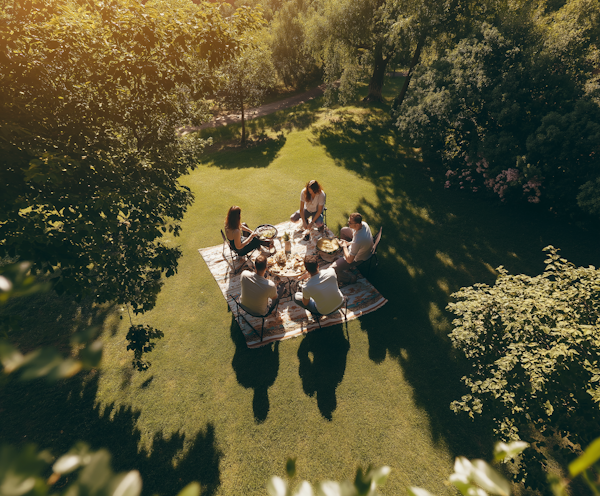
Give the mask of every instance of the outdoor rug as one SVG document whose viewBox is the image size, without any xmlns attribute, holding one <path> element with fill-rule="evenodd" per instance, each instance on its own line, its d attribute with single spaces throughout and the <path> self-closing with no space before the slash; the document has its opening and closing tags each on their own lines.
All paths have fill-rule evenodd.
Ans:
<svg viewBox="0 0 600 496">
<path fill-rule="evenodd" d="M 265 320 L 264 332 L 262 342 L 243 319 L 241 329 L 249 348 L 256 348 L 276 341 L 298 336 L 319 328 L 318 323 L 314 320 L 309 312 L 296 304 L 288 298 L 282 298 L 276 311 Z M 234 315 L 237 311 L 236 304 L 231 300 L 231 296 L 241 294 L 240 277 L 241 271 L 234 275 L 228 263 L 223 256 L 223 244 L 216 246 L 199 250 L 209 269 Z M 388 301 L 376 290 L 374 286 L 357 271 L 354 271 L 358 277 L 357 283 L 345 285 L 340 288 L 342 294 L 348 297 L 348 308 L 347 319 L 352 320 L 376 310 Z M 307 251 L 316 252 L 316 238 L 305 241 L 301 238 L 302 233 L 296 231 L 298 225 L 288 221 L 275 226 L 280 237 L 284 232 L 289 232 L 292 236 L 292 252 L 304 256 Z M 338 311 L 328 316 L 321 317 L 321 327 L 325 327 L 343 323 L 344 319 L 342 313 Z M 246 319 L 260 332 L 262 319 L 245 314 Z M 331 263 L 320 263 L 320 269 L 327 268 Z M 275 245 L 277 249 L 282 249 L 277 239 Z M 333 236 L 331 231 L 326 230 L 326 235 Z M 258 256 L 257 250 L 252 257 Z M 229 256 L 227 247 L 225 253 Z"/>
</svg>

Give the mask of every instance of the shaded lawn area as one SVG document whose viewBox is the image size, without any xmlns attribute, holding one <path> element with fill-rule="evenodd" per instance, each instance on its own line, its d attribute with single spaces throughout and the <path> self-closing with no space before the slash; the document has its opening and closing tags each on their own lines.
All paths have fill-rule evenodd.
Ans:
<svg viewBox="0 0 600 496">
<path fill-rule="evenodd" d="M 466 393 L 460 382 L 461 366 L 453 359 L 447 336 L 452 318 L 444 310 L 452 292 L 465 285 L 495 281 L 494 267 L 502 264 L 511 272 L 539 273 L 544 268 L 542 248 L 550 243 L 562 249 L 562 255 L 578 265 L 599 264 L 594 238 L 530 206 L 513 208 L 458 191 L 446 190 L 434 164 L 423 163 L 418 152 L 399 143 L 384 106 L 323 109 L 315 102 L 251 122 L 254 134 L 264 133 L 262 141 L 246 149 L 217 146 L 183 182 L 193 190 L 197 199 L 184 219 L 182 236 L 174 240 L 184 251 L 177 275 L 166 280 L 155 310 L 133 320 L 149 324 L 166 332 L 149 357 L 153 367 L 142 373 L 131 370 L 131 354 L 125 350 L 128 316 L 121 308 L 104 308 L 105 348 L 102 369 L 54 386 L 8 383 L 0 392 L 0 436 L 11 443 L 33 442 L 64 451 L 78 438 L 112 451 L 116 470 L 140 469 L 147 494 L 173 494 L 191 480 L 200 480 L 206 495 L 263 495 L 270 475 L 283 475 L 286 457 L 297 456 L 298 476 L 314 483 L 327 479 L 352 478 L 357 465 L 391 465 L 392 473 L 383 494 L 404 494 L 407 485 L 423 486 L 435 494 L 454 494 L 444 484 L 457 454 L 491 459 L 493 437 L 484 420 L 474 423 L 451 412 L 448 403 Z M 319 179 L 328 194 L 328 225 L 338 231 L 352 211 L 361 211 L 374 232 L 383 226 L 379 266 L 369 279 L 390 302 L 378 311 L 349 323 L 347 334 L 340 325 L 255 350 L 249 350 L 217 286 L 197 250 L 220 243 L 224 215 L 231 204 L 241 205 L 243 219 L 251 226 L 284 221 L 299 205 L 299 190 L 311 178 Z M 41 322 L 39 306 L 59 307 L 51 296 L 30 302 L 26 326 L 41 343 L 63 326 L 93 320 L 93 308 L 70 306 Z M 236 128 L 214 130 L 219 142 L 235 136 Z"/>
</svg>

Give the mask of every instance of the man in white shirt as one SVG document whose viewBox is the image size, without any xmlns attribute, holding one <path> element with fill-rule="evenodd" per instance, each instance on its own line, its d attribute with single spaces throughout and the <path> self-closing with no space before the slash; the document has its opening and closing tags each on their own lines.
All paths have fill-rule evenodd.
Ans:
<svg viewBox="0 0 600 496">
<path fill-rule="evenodd" d="M 295 294 L 294 300 L 297 304 L 310 311 L 326 315 L 339 308 L 343 301 L 343 296 L 338 287 L 335 270 L 330 267 L 319 272 L 318 265 L 318 260 L 316 255 L 307 255 L 304 260 L 304 264 L 310 276 L 309 280 L 305 284 L 302 291 Z"/>
<path fill-rule="evenodd" d="M 343 256 L 337 259 L 332 265 L 335 270 L 339 280 L 344 283 L 355 283 L 357 278 L 349 269 L 370 258 L 373 245 L 373 238 L 370 228 L 367 223 L 362 220 L 362 216 L 358 213 L 353 213 L 349 216 L 348 223 L 349 227 L 342 228 L 340 234 L 340 245 L 343 250 Z"/>
<path fill-rule="evenodd" d="M 256 270 L 256 272 L 244 270 L 241 275 L 241 292 L 240 303 L 244 309 L 255 315 L 264 315 L 275 305 L 276 305 L 284 290 L 283 284 L 278 289 L 274 282 L 265 278 L 265 274 L 267 266 L 267 258 L 263 255 L 259 255 L 254 262 Z M 269 307 L 269 300 L 271 300 L 271 307 Z"/>
</svg>

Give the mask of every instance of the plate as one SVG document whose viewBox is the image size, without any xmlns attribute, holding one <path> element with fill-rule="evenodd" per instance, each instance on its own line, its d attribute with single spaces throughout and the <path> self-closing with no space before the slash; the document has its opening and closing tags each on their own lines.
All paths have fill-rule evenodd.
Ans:
<svg viewBox="0 0 600 496">
<path fill-rule="evenodd" d="M 266 225 L 261 225 L 256 228 L 255 231 L 259 236 L 261 240 L 273 239 L 277 236 L 278 232 L 276 227 L 272 225 L 264 224 Z"/>
<path fill-rule="evenodd" d="M 325 238 L 325 237 L 318 240 L 316 245 L 318 250 L 324 253 L 328 254 L 332 254 L 340 249 L 339 241 L 335 238 Z"/>
</svg>

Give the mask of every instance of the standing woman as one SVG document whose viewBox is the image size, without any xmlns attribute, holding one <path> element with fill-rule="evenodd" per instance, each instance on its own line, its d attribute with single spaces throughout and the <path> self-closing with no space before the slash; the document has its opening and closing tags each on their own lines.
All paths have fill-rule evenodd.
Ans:
<svg viewBox="0 0 600 496">
<path fill-rule="evenodd" d="M 271 241 L 267 240 L 261 241 L 257 234 L 241 223 L 241 210 L 239 206 L 231 206 L 228 212 L 225 221 L 225 232 L 231 249 L 235 251 L 238 255 L 243 256 L 262 246 L 269 246 Z M 249 236 L 242 236 L 242 232 L 249 233 Z"/>
<path fill-rule="evenodd" d="M 311 229 L 313 224 L 320 228 L 324 225 L 323 212 L 326 196 L 319 183 L 315 180 L 312 180 L 307 183 L 305 188 L 301 190 L 300 201 L 300 209 L 293 214 L 290 218 L 291 222 L 296 222 L 302 218 L 302 225 L 304 229 Z"/>
</svg>

